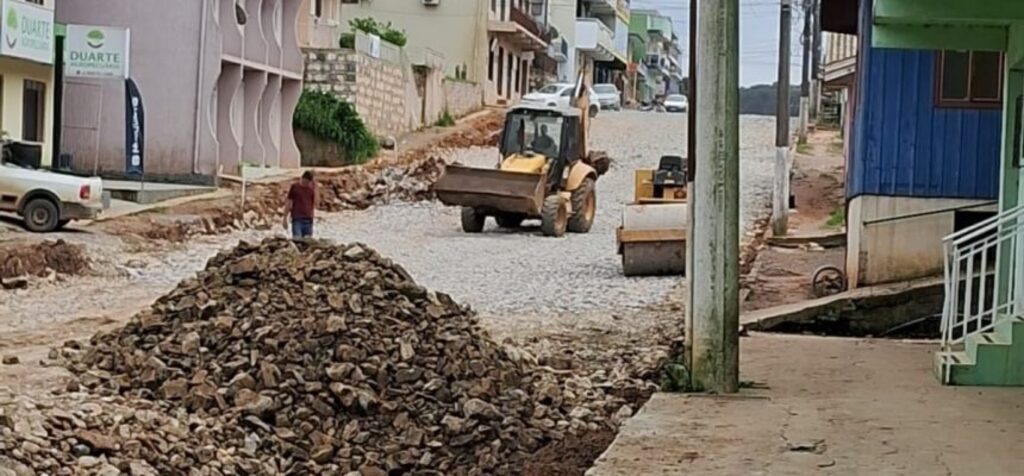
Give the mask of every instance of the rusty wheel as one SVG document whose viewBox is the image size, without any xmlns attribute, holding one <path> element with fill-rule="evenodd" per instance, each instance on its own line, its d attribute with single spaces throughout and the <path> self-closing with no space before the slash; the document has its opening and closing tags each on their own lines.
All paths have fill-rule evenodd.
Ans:
<svg viewBox="0 0 1024 476">
<path fill-rule="evenodd" d="M 845 273 L 839 268 L 834 266 L 829 265 L 818 268 L 814 273 L 812 279 L 812 291 L 816 297 L 825 297 L 835 295 L 845 291 L 847 286 Z"/>
</svg>

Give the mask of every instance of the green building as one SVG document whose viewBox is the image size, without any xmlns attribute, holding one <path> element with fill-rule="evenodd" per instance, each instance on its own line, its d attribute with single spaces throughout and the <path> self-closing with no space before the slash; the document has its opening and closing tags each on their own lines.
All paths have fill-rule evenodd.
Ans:
<svg viewBox="0 0 1024 476">
<path fill-rule="evenodd" d="M 678 92 L 683 80 L 677 35 L 673 31 L 672 18 L 655 10 L 631 10 L 630 35 L 630 58 L 637 63 L 636 70 L 637 84 L 638 100 L 650 100 L 656 97 Z"/>
</svg>

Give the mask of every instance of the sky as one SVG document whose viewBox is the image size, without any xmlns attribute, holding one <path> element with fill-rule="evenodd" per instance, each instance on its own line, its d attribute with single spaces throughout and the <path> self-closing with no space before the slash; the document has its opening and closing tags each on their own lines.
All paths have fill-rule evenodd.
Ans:
<svg viewBox="0 0 1024 476">
<path fill-rule="evenodd" d="M 757 84 L 773 84 L 778 77 L 779 0 L 739 0 L 740 4 L 740 86 L 749 86 Z M 672 17 L 675 31 L 679 34 L 684 64 L 688 61 L 690 48 L 688 32 L 689 16 L 689 0 L 632 0 L 631 9 L 655 9 L 664 15 Z M 794 14 L 791 51 L 791 81 L 794 85 L 799 83 L 802 49 L 800 38 L 803 19 L 802 12 L 794 10 Z"/>
</svg>

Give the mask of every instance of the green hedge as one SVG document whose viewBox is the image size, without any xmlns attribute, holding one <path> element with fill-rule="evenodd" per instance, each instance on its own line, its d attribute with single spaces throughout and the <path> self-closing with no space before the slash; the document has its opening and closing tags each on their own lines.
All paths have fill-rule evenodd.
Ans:
<svg viewBox="0 0 1024 476">
<path fill-rule="evenodd" d="M 294 115 L 293 126 L 308 132 L 321 139 L 337 143 L 344 148 L 347 162 L 355 164 L 363 163 L 375 156 L 379 149 L 378 141 L 365 125 L 352 105 L 332 94 L 313 90 L 304 90 L 301 96 Z"/>
</svg>

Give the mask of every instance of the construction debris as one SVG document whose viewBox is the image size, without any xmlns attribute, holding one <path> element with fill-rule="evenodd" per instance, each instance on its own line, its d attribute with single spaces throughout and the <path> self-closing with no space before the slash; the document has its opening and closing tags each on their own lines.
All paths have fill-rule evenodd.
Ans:
<svg viewBox="0 0 1024 476">
<path fill-rule="evenodd" d="M 636 408 L 628 405 L 652 392 L 652 385 L 621 371 L 621 364 L 589 375 L 552 368 L 573 366 L 573 359 L 537 358 L 518 348 L 493 342 L 470 309 L 416 284 L 404 269 L 363 245 L 336 246 L 323 242 L 298 243 L 271 238 L 258 245 L 242 244 L 211 259 L 206 269 L 133 318 L 125 328 L 95 336 L 87 346 L 70 343 L 50 355 L 64 359 L 94 403 L 77 404 L 72 415 L 26 403 L 18 414 L 35 416 L 35 423 L 19 423 L 0 412 L 0 452 L 36 471 L 69 475 L 88 465 L 90 472 L 104 465 L 129 474 L 441 474 L 449 475 L 518 474 L 533 453 L 570 435 L 611 431 Z"/>
<path fill-rule="evenodd" d="M 27 286 L 29 277 L 46 277 L 56 273 L 68 275 L 77 275 L 86 272 L 90 267 L 89 260 L 81 246 L 66 243 L 63 239 L 30 244 L 12 244 L 0 246 L 0 281 L 5 289 L 15 289 Z"/>
<path fill-rule="evenodd" d="M 334 212 L 349 210 L 362 210 L 372 206 L 396 202 L 428 200 L 434 197 L 431 187 L 443 173 L 449 152 L 454 149 L 496 145 L 503 120 L 502 114 L 489 114 L 474 121 L 471 126 L 451 134 L 428 147 L 412 148 L 395 157 L 379 158 L 364 165 L 351 166 L 317 174 L 316 179 L 320 194 L 320 207 L 323 211 Z M 151 221 L 141 234 L 145 238 L 179 242 L 194 236 L 218 234 L 245 229 L 267 229 L 278 224 L 282 215 L 284 199 L 289 183 L 254 186 L 243 207 L 216 207 L 193 219 L 169 222 Z"/>
</svg>

